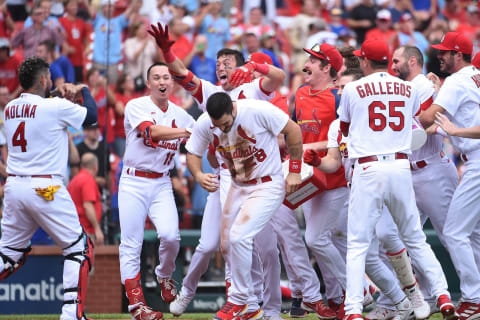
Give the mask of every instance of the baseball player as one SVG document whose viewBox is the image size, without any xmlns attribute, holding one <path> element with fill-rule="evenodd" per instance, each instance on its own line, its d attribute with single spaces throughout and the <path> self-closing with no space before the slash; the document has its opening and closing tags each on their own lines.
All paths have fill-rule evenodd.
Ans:
<svg viewBox="0 0 480 320">
<path fill-rule="evenodd" d="M 164 301 L 170 303 L 175 299 L 176 289 L 171 277 L 175 267 L 175 260 L 178 253 L 180 237 L 178 227 L 178 215 L 173 195 L 169 171 L 174 165 L 174 157 L 178 154 L 181 141 L 190 136 L 189 128 L 193 127 L 195 120 L 182 109 L 168 100 L 173 89 L 174 81 L 166 65 L 162 63 L 154 63 L 147 71 L 147 86 L 150 90 L 151 95 L 130 100 L 126 106 L 125 112 L 126 150 L 123 160 L 124 164 L 119 184 L 119 213 L 121 233 L 121 241 L 119 249 L 121 280 L 124 285 L 129 302 L 128 309 L 135 320 L 163 319 L 162 313 L 154 311 L 146 306 L 140 282 L 140 257 L 143 240 L 143 231 L 147 215 L 155 226 L 160 243 L 159 250 L 159 264 L 155 270 L 161 289 L 161 294 Z"/>
<path fill-rule="evenodd" d="M 417 113 L 420 106 L 419 97 L 415 88 L 410 84 L 387 74 L 389 50 L 387 42 L 379 40 L 371 40 L 363 43 L 361 49 L 354 52 L 360 59 L 360 65 L 366 77 L 346 85 L 343 92 L 339 110 L 341 131 L 349 140 L 349 157 L 356 158 L 349 203 L 347 261 L 347 288 L 345 302 L 346 319 L 362 318 L 363 285 L 357 280 L 358 274 L 364 274 L 366 252 L 373 238 L 375 227 L 384 206 L 388 208 L 399 230 L 402 239 L 412 259 L 426 277 L 438 302 L 442 314 L 448 319 L 456 318 L 455 309 L 450 300 L 446 280 L 439 263 L 430 247 L 426 243 L 426 238 L 422 230 L 418 210 L 415 203 L 409 161 L 413 116 Z"/>
<path fill-rule="evenodd" d="M 175 57 L 170 51 L 170 47 L 173 42 L 169 39 L 167 26 L 164 30 L 161 25 L 157 27 L 152 25 L 151 35 L 155 38 L 158 45 L 162 50 L 170 69 L 175 76 L 176 81 L 192 94 L 202 110 L 205 110 L 207 98 L 215 92 L 227 92 L 233 100 L 249 98 L 263 100 L 271 100 L 274 96 L 272 92 L 282 83 L 285 75 L 282 70 L 270 65 L 256 63 L 252 61 L 244 65 L 243 55 L 236 50 L 226 49 L 220 50 L 217 55 L 217 77 L 221 86 L 215 85 L 207 81 L 198 78 L 187 69 L 180 60 Z M 221 208 L 214 201 L 219 198 L 223 208 L 230 182 L 230 174 L 221 158 L 218 159 L 220 176 L 220 195 L 210 194 L 204 217 L 200 242 L 195 251 L 187 274 L 183 282 L 181 292 L 170 306 L 170 311 L 177 316 L 183 313 L 194 296 L 201 275 L 206 271 L 211 256 L 218 248 L 220 240 L 220 224 Z M 248 314 L 258 314 L 260 309 L 257 303 L 260 299 L 256 302 L 250 301 Z M 225 257 L 226 267 L 227 289 L 229 286 L 229 268 L 228 257 Z M 250 82 L 254 70 L 261 73 L 262 77 Z M 281 296 L 271 308 L 280 311 L 281 301 Z M 276 265 L 276 270 L 280 270 L 278 256 L 271 263 Z M 265 257 L 269 256 L 268 251 L 261 250 Z M 277 249 L 264 244 L 263 248 Z M 279 290 L 279 278 L 276 285 Z M 242 64 L 242 68 L 235 69 Z M 218 229 L 218 233 L 211 232 Z M 266 309 L 271 307 L 265 304 Z"/>
<path fill-rule="evenodd" d="M 321 270 L 325 280 L 334 279 L 330 285 L 326 285 L 326 295 L 328 299 L 332 299 L 335 304 L 340 305 L 346 284 L 345 273 L 345 258 L 333 242 L 332 235 L 338 223 L 346 224 L 348 200 L 348 192 L 343 166 L 338 171 L 327 175 L 327 190 L 317 195 L 302 205 L 306 222 L 305 240 Z M 296 93 L 295 100 L 294 120 L 299 124 L 302 130 L 304 149 L 326 150 L 328 129 L 331 122 L 336 119 L 336 111 L 339 100 L 333 81 L 336 77 L 343 64 L 343 58 L 335 47 L 328 44 L 316 45 L 311 49 L 303 49 L 310 55 L 304 67 L 306 85 L 299 88 Z M 302 308 L 309 308 L 304 302 Z"/>
<path fill-rule="evenodd" d="M 443 137 L 439 135 L 428 135 L 426 143 L 419 149 L 412 152 L 410 159 L 412 172 L 412 180 L 416 198 L 416 203 L 421 215 L 421 219 L 424 223 L 428 217 L 441 241 L 445 245 L 443 230 L 449 206 L 454 192 L 458 184 L 458 173 L 454 165 L 443 152 Z M 423 75 L 423 55 L 418 48 L 411 46 L 402 46 L 395 50 L 392 60 L 392 69 L 398 77 L 415 85 L 420 99 L 420 110 L 425 110 L 429 108 L 435 97 L 434 84 Z M 390 260 L 397 261 L 391 265 L 399 269 L 403 269 L 411 263 L 405 251 L 399 251 L 394 248 L 388 254 Z M 419 273 L 418 279 L 431 306 L 435 306 L 436 301 L 429 289 L 427 280 Z M 411 282 L 405 289 L 407 293 L 417 286 L 411 284 L 416 282 L 413 277 L 406 283 Z M 416 299 L 409 294 L 410 301 L 415 304 Z M 392 228 L 381 228 L 385 230 L 392 230 Z M 397 255 L 391 254 L 398 251 Z"/>
<path fill-rule="evenodd" d="M 204 114 L 199 118 L 191 138 L 187 144 L 187 165 L 199 184 L 207 190 L 215 190 L 217 186 L 216 177 L 201 172 L 201 158 L 209 143 L 213 143 L 215 147 L 221 154 L 231 173 L 232 181 L 222 216 L 221 248 L 224 256 L 229 256 L 232 275 L 232 285 L 229 292 L 228 302 L 215 314 L 214 319 L 233 319 L 244 314 L 247 309 L 247 300 L 252 290 L 250 273 L 252 257 L 252 246 L 253 238 L 271 218 L 282 202 L 286 192 L 294 192 L 300 183 L 301 147 L 301 130 L 286 114 L 267 102 L 251 100 L 240 100 L 233 102 L 227 93 L 215 93 L 208 98 L 207 105 L 208 115 Z M 284 181 L 282 171 L 277 136 L 281 133 L 285 134 L 288 147 L 290 151 L 290 173 Z"/>
<path fill-rule="evenodd" d="M 97 121 L 96 105 L 88 89 L 83 85 L 63 84 L 58 91 L 61 96 L 74 100 L 83 97 L 85 108 L 64 98 L 45 98 L 52 85 L 48 63 L 36 56 L 25 60 L 19 68 L 19 82 L 26 91 L 6 105 L 4 123 L 8 145 L 7 171 L 8 175 L 5 191 L 3 217 L 1 221 L 0 258 L 0 281 L 17 271 L 25 262 L 30 250 L 30 239 L 39 226 L 48 233 L 62 249 L 65 258 L 63 275 L 64 301 L 60 320 L 74 320 L 87 319 L 84 312 L 88 279 L 88 274 L 93 264 L 93 244 L 83 231 L 73 202 L 62 180 L 67 165 L 68 147 L 67 127 L 70 126 L 78 130 L 84 124 L 91 124 Z"/>
<path fill-rule="evenodd" d="M 461 320 L 478 318 L 480 311 L 480 282 L 478 238 L 480 234 L 480 216 L 479 211 L 480 196 L 478 192 L 480 185 L 480 140 L 455 136 L 450 136 L 450 140 L 455 148 L 461 153 L 461 157 L 466 165 L 466 169 L 458 186 L 453 195 L 443 228 L 443 235 L 453 263 L 460 279 L 461 299 L 458 310 Z M 465 35 L 453 32 L 448 32 L 441 43 L 432 47 L 439 50 L 438 57 L 440 64 L 441 71 L 452 73 L 445 80 L 432 105 L 420 114 L 420 119 L 424 128 L 434 123 L 436 113 L 444 114 L 456 127 L 465 128 L 477 126 L 480 122 L 480 110 L 478 106 L 480 102 L 480 71 L 470 64 L 473 46 L 472 41 Z"/>
<path fill-rule="evenodd" d="M 372 280 L 393 303 L 393 310 L 385 309 L 379 314 L 383 317 L 378 317 L 379 310 L 375 309 L 367 315 L 366 319 L 388 319 L 394 316 L 398 319 L 409 319 L 414 310 L 412 305 L 400 288 L 394 280 L 394 276 L 383 262 L 379 259 L 379 243 L 377 237 L 374 237 L 368 251 L 365 270 Z M 347 137 L 343 136 L 339 127 L 339 120 L 337 119 L 331 123 L 328 134 L 328 151 L 325 157 L 320 158 L 317 152 L 311 149 L 306 150 L 304 156 L 304 161 L 327 173 L 335 172 L 343 164 L 345 171 L 345 179 L 351 183 L 352 178 L 354 159 L 349 157 L 347 145 L 348 141 Z M 339 79 L 339 85 L 342 90 L 347 83 L 361 78 L 364 74 L 359 70 L 351 69 L 347 69 Z M 390 216 L 387 210 L 382 213 L 381 219 L 387 215 Z M 413 278 L 413 273 L 410 267 L 409 273 Z M 428 315 L 428 309 L 423 317 L 425 319 Z"/>
</svg>

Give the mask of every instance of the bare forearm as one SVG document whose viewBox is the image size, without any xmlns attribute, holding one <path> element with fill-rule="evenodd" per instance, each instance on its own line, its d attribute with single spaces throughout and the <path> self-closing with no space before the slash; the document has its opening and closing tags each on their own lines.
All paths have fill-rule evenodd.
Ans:
<svg viewBox="0 0 480 320">
<path fill-rule="evenodd" d="M 282 84 L 285 78 L 285 73 L 283 70 L 271 65 L 269 65 L 269 72 L 263 77 L 265 77 L 263 81 L 262 82 L 262 87 L 265 91 L 272 92 L 278 89 Z"/>
<path fill-rule="evenodd" d="M 291 120 L 289 120 L 288 124 L 282 132 L 286 134 L 286 142 L 291 160 L 302 160 L 303 150 L 302 135 L 300 127 L 295 123 Z"/>
<path fill-rule="evenodd" d="M 321 159 L 321 163 L 320 164 L 317 168 L 322 171 L 326 173 L 333 173 L 337 171 L 340 168 L 341 164 L 341 159 L 339 159 L 333 156 L 329 153 L 327 153 L 327 155 Z"/>
<path fill-rule="evenodd" d="M 469 128 L 457 128 L 452 131 L 450 135 L 452 136 L 456 136 L 466 138 L 476 139 L 480 139 L 480 125 L 477 126 Z"/>
<path fill-rule="evenodd" d="M 84 201 L 83 205 L 84 211 L 85 209 L 85 214 L 92 227 L 96 229 L 99 228 L 99 224 L 97 218 L 95 209 L 93 203 L 89 201 Z"/>
<path fill-rule="evenodd" d="M 303 150 L 310 149 L 312 149 L 316 151 L 324 151 L 327 149 L 327 145 L 328 141 L 318 141 L 320 142 L 309 143 L 303 144 Z"/>
<path fill-rule="evenodd" d="M 190 136 L 190 133 L 184 128 L 173 128 L 165 126 L 157 125 L 152 125 L 150 128 L 150 132 L 153 140 L 156 141 L 165 140 L 169 140 L 181 138 L 185 138 Z"/>
<path fill-rule="evenodd" d="M 189 152 L 188 154 L 187 152 L 187 161 L 186 159 L 188 169 L 189 169 L 195 179 L 197 179 L 197 176 L 203 172 L 202 169 L 202 158 Z"/>
</svg>

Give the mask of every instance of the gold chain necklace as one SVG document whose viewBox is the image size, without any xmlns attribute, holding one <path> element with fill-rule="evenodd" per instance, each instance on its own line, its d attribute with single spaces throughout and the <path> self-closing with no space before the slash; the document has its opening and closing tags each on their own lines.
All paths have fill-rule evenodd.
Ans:
<svg viewBox="0 0 480 320">
<path fill-rule="evenodd" d="M 324 90 L 319 90 L 318 92 L 312 93 L 312 90 L 310 86 L 309 88 L 309 95 L 311 96 L 315 96 L 321 93 L 322 93 L 332 87 L 334 86 L 332 85 L 328 85 L 328 86 L 323 89 Z"/>
</svg>

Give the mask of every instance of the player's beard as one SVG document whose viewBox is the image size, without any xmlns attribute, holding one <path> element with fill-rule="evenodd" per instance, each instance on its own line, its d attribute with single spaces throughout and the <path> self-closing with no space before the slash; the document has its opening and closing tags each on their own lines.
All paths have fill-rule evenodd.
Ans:
<svg viewBox="0 0 480 320">
<path fill-rule="evenodd" d="M 406 63 L 400 67 L 397 71 L 398 73 L 398 77 L 403 80 L 407 80 L 410 75 L 410 70 L 407 64 Z"/>
</svg>

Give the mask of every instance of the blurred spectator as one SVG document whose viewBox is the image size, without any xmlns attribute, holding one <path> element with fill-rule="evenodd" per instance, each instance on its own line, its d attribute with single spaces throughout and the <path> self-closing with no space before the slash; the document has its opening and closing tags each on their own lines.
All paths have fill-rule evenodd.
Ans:
<svg viewBox="0 0 480 320">
<path fill-rule="evenodd" d="M 100 226 L 100 222 L 102 214 L 101 199 L 100 193 L 96 183 L 95 177 L 97 174 L 99 166 L 97 157 L 93 153 L 87 152 L 82 155 L 80 165 L 80 171 L 70 182 L 67 188 L 71 196 L 77 210 L 80 222 L 85 232 L 93 241 L 96 245 L 104 243 L 104 236 Z"/>
<path fill-rule="evenodd" d="M 100 74 L 99 70 L 94 67 L 87 71 L 86 81 L 92 96 L 95 100 L 97 105 L 98 119 L 98 123 L 103 140 L 109 145 L 114 142 L 114 130 L 113 130 L 115 118 L 113 107 L 115 104 L 115 96 L 111 89 L 107 87 L 106 78 Z"/>
<path fill-rule="evenodd" d="M 3 85 L 7 87 L 10 94 L 9 100 L 17 97 L 23 89 L 20 84 L 18 78 L 18 69 L 21 63 L 16 56 L 10 56 L 10 44 L 8 38 L 0 38 L 0 85 Z"/>
<path fill-rule="evenodd" d="M 77 17 L 78 11 L 78 0 L 65 0 L 65 16 L 59 19 L 59 21 L 65 31 L 66 37 L 63 46 L 63 52 L 66 54 L 73 66 L 75 71 L 75 82 L 83 82 L 83 76 L 85 61 L 85 51 L 89 42 L 90 27 L 86 23 L 84 20 Z"/>
<path fill-rule="evenodd" d="M 376 26 L 375 25 L 377 10 L 373 1 L 374 0 L 361 0 L 350 12 L 347 21 L 348 26 L 356 33 L 357 37 L 357 43 L 364 43 L 366 32 Z"/>
<path fill-rule="evenodd" d="M 36 55 L 41 58 L 42 58 L 50 64 L 50 70 L 52 82 L 52 90 L 66 82 L 69 83 L 75 83 L 75 72 L 73 66 L 67 57 L 58 54 L 55 49 L 55 43 L 51 40 L 45 40 L 40 43 L 37 47 L 37 51 Z"/>
<path fill-rule="evenodd" d="M 437 15 L 438 5 L 438 0 L 415 0 L 411 2 L 413 7 L 410 9 L 411 13 L 413 12 L 416 20 L 418 23 L 418 28 L 421 32 L 426 29 L 433 18 Z"/>
<path fill-rule="evenodd" d="M 444 35 L 449 31 L 448 29 L 448 25 L 446 21 L 439 19 L 433 19 L 429 27 L 425 32 L 426 36 L 427 34 L 427 39 L 430 44 L 435 43 L 439 43 Z"/>
<path fill-rule="evenodd" d="M 249 22 L 252 23 L 252 10 L 254 9 L 258 10 L 262 17 L 263 18 L 265 12 L 265 19 L 270 23 L 274 23 L 273 22 L 277 15 L 277 5 L 278 1 L 274 0 L 250 0 L 248 1 L 243 1 L 243 8 L 244 16 L 249 16 Z M 259 35 L 258 34 L 259 38 L 263 35 Z M 258 15 L 258 12 L 254 13 Z"/>
<path fill-rule="evenodd" d="M 64 15 L 64 4 L 62 0 L 53 0 L 51 6 L 50 14 L 55 17 L 60 18 Z"/>
<path fill-rule="evenodd" d="M 51 15 L 51 0 L 41 0 L 39 1 L 38 1 L 37 5 L 43 9 L 43 12 L 45 16 L 45 19 L 43 23 L 48 28 L 56 30 L 59 34 L 63 35 L 64 31 L 59 22 L 57 17 Z M 24 26 L 22 27 L 27 28 L 34 24 L 32 16 L 29 16 L 25 21 Z"/>
<path fill-rule="evenodd" d="M 222 1 L 218 0 L 208 0 L 207 8 L 208 12 L 202 20 L 197 21 L 198 25 L 200 25 L 199 32 L 203 34 L 207 37 L 208 41 L 208 46 L 205 54 L 208 57 L 216 60 L 217 52 L 222 49 L 225 45 L 230 39 L 230 28 L 228 20 L 220 15 L 222 8 Z"/>
<path fill-rule="evenodd" d="M 175 6 L 179 6 L 183 7 L 189 12 L 196 12 L 199 8 L 199 1 L 197 0 L 171 0 L 170 3 Z"/>
<path fill-rule="evenodd" d="M 329 31 L 326 23 L 323 19 L 319 18 L 314 21 L 314 22 L 310 24 L 309 29 L 310 36 L 307 39 L 306 48 L 312 48 L 315 44 L 319 44 L 326 43 L 336 46 L 338 37 L 336 33 Z"/>
<path fill-rule="evenodd" d="M 190 172 L 187 167 L 184 173 L 184 176 L 187 180 L 187 185 L 191 201 L 192 228 L 193 229 L 200 229 L 202 224 L 203 214 L 209 193 L 209 192 L 202 188 L 194 178 Z M 205 173 L 214 173 L 214 171 L 210 165 L 207 158 L 207 154 L 205 154 L 202 159 L 202 171 Z"/>
<path fill-rule="evenodd" d="M 100 190 L 106 189 L 110 189 L 111 177 L 111 169 L 109 160 L 110 156 L 110 152 L 108 150 L 105 145 L 105 141 L 103 140 L 100 141 L 100 133 L 98 123 L 93 125 L 84 127 L 85 138 L 83 142 L 77 145 L 78 152 L 81 158 L 87 152 L 93 153 L 97 157 L 98 161 L 98 171 L 95 177 L 95 180 Z"/>
<path fill-rule="evenodd" d="M 147 72 L 148 66 L 152 65 L 155 61 L 159 61 L 161 56 L 159 51 L 156 46 L 153 38 L 148 35 L 146 26 L 142 22 L 138 22 L 133 25 L 131 31 L 133 32 L 131 37 L 126 40 L 124 44 L 124 50 L 126 61 L 126 72 L 134 78 L 136 91 L 142 92 L 146 89 L 145 82 L 147 78 Z"/>
<path fill-rule="evenodd" d="M 330 22 L 329 26 L 330 30 L 338 35 L 347 31 L 347 27 L 343 24 L 343 10 L 339 8 L 333 8 L 330 12 Z"/>
<path fill-rule="evenodd" d="M 399 45 L 408 45 L 415 46 L 424 54 L 424 58 L 426 61 L 426 52 L 429 47 L 429 43 L 425 37 L 421 32 L 415 31 L 415 24 L 414 17 L 409 13 L 404 13 L 400 19 L 399 26 Z"/>
<path fill-rule="evenodd" d="M 129 17 L 140 8 L 140 3 L 136 0 L 132 2 L 125 12 L 113 18 L 113 13 L 114 7 L 110 0 L 101 0 L 101 11 L 97 13 L 93 22 L 94 37 L 93 56 L 93 65 L 102 72 L 106 72 L 109 82 L 115 83 L 118 75 L 118 67 L 123 57 L 121 49 L 122 45 L 122 32 L 129 24 Z"/>
<path fill-rule="evenodd" d="M 216 83 L 217 79 L 216 72 L 216 60 L 206 57 L 205 53 L 208 46 L 206 35 L 201 34 L 196 37 L 194 47 L 193 49 L 194 53 L 192 60 L 188 69 L 190 69 L 192 73 L 196 75 L 200 78 L 208 81 L 212 83 Z"/>
<path fill-rule="evenodd" d="M 169 34 L 171 39 L 175 41 L 171 48 L 172 51 L 178 59 L 182 60 L 184 65 L 189 65 L 191 61 L 192 56 L 188 57 L 190 52 L 191 53 L 193 49 L 193 45 L 183 33 L 184 29 L 183 24 L 181 18 L 176 17 L 171 20 L 169 27 Z"/>
<path fill-rule="evenodd" d="M 413 6 L 411 0 L 394 0 L 393 5 L 393 6 L 389 9 L 392 15 L 392 20 L 395 27 L 396 27 L 402 15 L 407 12 L 411 14 L 412 14 L 413 10 Z"/>
<path fill-rule="evenodd" d="M 182 27 L 182 32 L 185 37 L 191 42 L 193 43 L 196 26 L 196 22 L 193 16 L 188 14 L 188 10 L 186 4 L 183 0 L 179 1 L 177 1 L 174 5 L 174 16 L 181 19 Z"/>
<path fill-rule="evenodd" d="M 18 34 L 12 39 L 12 47 L 16 48 L 23 45 L 23 54 L 24 58 L 30 57 L 36 54 L 36 50 L 39 43 L 45 40 L 52 40 L 57 46 L 61 46 L 63 43 L 63 39 L 61 35 L 54 29 L 52 29 L 44 25 L 44 23 L 47 17 L 43 8 L 37 5 L 33 10 L 31 16 L 33 21 L 33 25 L 27 28 L 20 30 Z"/>
<path fill-rule="evenodd" d="M 174 17 L 174 7 L 168 4 L 168 0 L 156 0 L 156 7 L 149 11 L 148 14 L 151 23 L 157 25 L 157 23 L 161 23 L 163 27 L 164 26 L 168 25 Z M 149 1 L 144 1 L 147 2 Z"/>
<path fill-rule="evenodd" d="M 296 90 L 303 82 L 303 77 L 302 70 L 307 59 L 307 56 L 303 50 L 306 46 L 307 39 L 309 35 L 309 26 L 315 20 L 319 10 L 317 1 L 311 0 L 304 0 L 302 7 L 302 12 L 294 17 L 287 32 L 289 41 L 292 47 L 292 67 L 294 75 L 291 86 L 292 90 Z"/>
<path fill-rule="evenodd" d="M 386 9 L 381 9 L 383 10 L 378 11 L 376 21 L 376 27 L 371 29 L 366 33 L 365 40 L 375 39 L 379 39 L 387 42 L 389 45 L 391 53 L 399 46 L 398 32 L 392 28 L 392 16 L 390 11 Z"/>
<path fill-rule="evenodd" d="M 480 30 L 480 18 L 478 6 L 476 4 L 472 4 L 467 7 L 467 15 L 466 22 L 464 23 L 460 23 L 457 28 L 456 31 L 460 33 L 462 33 L 469 38 L 473 40 L 475 36 Z"/>
<path fill-rule="evenodd" d="M 466 11 L 461 5 L 460 0 L 445 0 L 445 7 L 441 13 L 446 20 L 448 21 L 450 30 L 456 30 L 460 23 L 465 23 L 467 19 Z"/>
<path fill-rule="evenodd" d="M 122 73 L 118 77 L 115 89 L 115 116 L 114 137 L 113 150 L 115 154 L 122 158 L 125 150 L 125 138 L 126 140 L 124 125 L 124 113 L 125 107 L 128 101 L 137 96 L 134 91 L 135 87 L 133 77 L 126 73 Z"/>
<path fill-rule="evenodd" d="M 261 44 L 259 39 L 255 34 L 251 33 L 247 33 L 244 37 L 245 48 L 242 53 L 243 53 L 245 61 L 246 60 L 248 60 L 250 55 L 253 53 L 257 52 L 261 52 L 266 54 L 272 59 L 273 63 L 273 65 L 279 68 L 282 68 L 277 59 L 274 53 L 271 51 L 261 47 Z"/>
<path fill-rule="evenodd" d="M 15 27 L 14 22 L 9 12 L 8 13 L 7 5 L 5 1 L 6 0 L 1 0 L 0 3 L 0 38 L 9 37 L 9 36 L 13 31 Z"/>
<path fill-rule="evenodd" d="M 260 39 L 265 35 L 274 31 L 273 27 L 270 25 L 263 22 L 264 18 L 262 10 L 258 7 L 252 7 L 249 12 L 248 19 L 246 23 L 238 25 L 235 29 L 236 29 L 235 33 L 231 32 L 233 37 L 241 38 L 243 34 L 247 33 L 251 33 L 256 35 Z"/>
<path fill-rule="evenodd" d="M 26 5 L 26 0 L 5 0 L 6 4 L 7 4 L 7 8 L 14 22 L 24 21 L 27 19 L 28 15 Z"/>
</svg>

